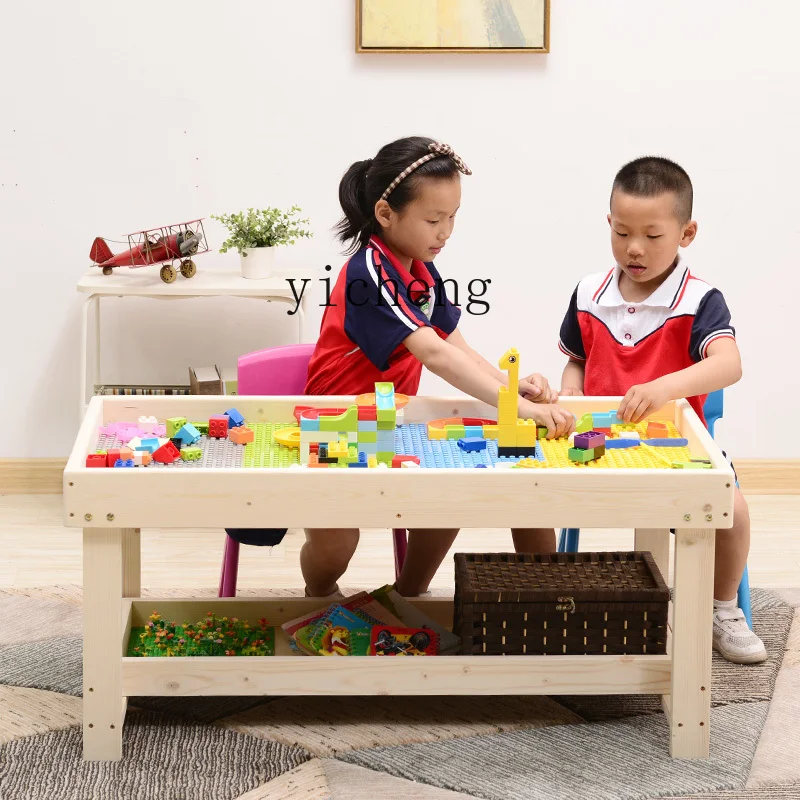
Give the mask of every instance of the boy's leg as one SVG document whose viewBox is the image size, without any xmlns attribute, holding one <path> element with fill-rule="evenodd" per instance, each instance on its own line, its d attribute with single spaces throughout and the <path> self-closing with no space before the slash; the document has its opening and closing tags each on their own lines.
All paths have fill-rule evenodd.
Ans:
<svg viewBox="0 0 800 800">
<path fill-rule="evenodd" d="M 305 529 L 306 541 L 301 549 L 300 558 L 301 569 L 305 580 L 307 596 L 324 597 L 332 594 L 338 590 L 337 581 L 345 572 L 358 544 L 360 533 L 359 529 Z"/>
<path fill-rule="evenodd" d="M 512 528 L 511 532 L 516 553 L 553 553 L 557 552 L 557 547 L 555 531 L 551 528 L 525 529 Z"/>
<path fill-rule="evenodd" d="M 429 584 L 453 543 L 458 533 L 458 529 L 414 529 L 408 531 L 408 545 L 401 573 L 396 583 L 396 589 L 401 595 L 411 597 L 419 595 L 427 591 Z"/>
<path fill-rule="evenodd" d="M 767 658 L 766 650 L 760 639 L 748 626 L 743 613 L 738 607 L 737 596 L 739 584 L 747 561 L 750 537 L 750 521 L 747 503 L 737 486 L 734 495 L 734 520 L 732 529 L 716 530 L 714 595 L 713 646 L 724 658 L 735 663 L 760 663 Z"/>
</svg>

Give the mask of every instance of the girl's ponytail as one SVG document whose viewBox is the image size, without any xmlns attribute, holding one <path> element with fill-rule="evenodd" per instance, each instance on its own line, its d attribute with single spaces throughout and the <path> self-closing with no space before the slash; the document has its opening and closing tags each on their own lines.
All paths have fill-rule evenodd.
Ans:
<svg viewBox="0 0 800 800">
<path fill-rule="evenodd" d="M 366 190 L 367 174 L 373 162 L 372 158 L 352 164 L 343 177 L 339 186 L 339 201 L 344 215 L 335 228 L 338 238 L 344 243 L 353 242 L 350 249 L 354 250 L 361 246 L 363 235 L 367 231 L 367 241 L 374 221 L 374 202 L 371 207 L 368 203 Z"/>
</svg>

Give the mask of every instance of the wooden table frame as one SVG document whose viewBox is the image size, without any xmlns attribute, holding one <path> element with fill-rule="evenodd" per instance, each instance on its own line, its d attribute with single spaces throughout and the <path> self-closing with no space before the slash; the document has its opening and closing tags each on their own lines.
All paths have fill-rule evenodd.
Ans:
<svg viewBox="0 0 800 800">
<path fill-rule="evenodd" d="M 84 529 L 84 759 L 117 761 L 122 755 L 122 729 L 128 696 L 226 695 L 615 694 L 661 694 L 670 726 L 669 753 L 678 758 L 707 758 L 709 750 L 712 608 L 715 528 L 732 527 L 734 476 L 720 451 L 686 401 L 671 403 L 654 418 L 674 421 L 696 455 L 708 454 L 711 470 L 602 470 L 589 468 L 517 470 L 364 470 L 86 469 L 84 456 L 95 449 L 100 425 L 149 415 L 203 419 L 221 410 L 219 397 L 94 397 L 90 404 L 64 474 L 65 525 Z M 651 551 L 663 574 L 668 576 L 669 528 L 676 529 L 672 622 L 667 655 L 591 656 L 453 656 L 421 659 L 373 658 L 330 659 L 291 656 L 279 635 L 274 657 L 141 659 L 124 657 L 129 630 L 155 609 L 167 618 L 200 619 L 210 601 L 140 600 L 140 528 L 145 527 L 264 527 L 508 527 L 537 526 L 635 529 L 635 549 Z M 291 421 L 294 405 L 341 406 L 353 400 L 345 397 L 265 398 L 239 396 L 236 406 L 248 421 Z M 234 600 L 214 599 L 213 609 L 244 618 L 266 616 L 276 624 L 320 605 L 315 599 Z M 454 416 L 489 417 L 495 410 L 471 398 L 415 397 L 405 409 L 407 423 Z M 564 405 L 577 414 L 614 408 L 617 401 L 607 398 L 564 398 Z M 430 615 L 448 624 L 452 621 L 452 600 L 435 598 L 414 601 Z"/>
</svg>

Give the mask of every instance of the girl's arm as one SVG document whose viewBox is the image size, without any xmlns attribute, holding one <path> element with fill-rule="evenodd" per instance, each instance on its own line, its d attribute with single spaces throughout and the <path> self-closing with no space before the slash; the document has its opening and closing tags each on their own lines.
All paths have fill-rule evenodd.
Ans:
<svg viewBox="0 0 800 800">
<path fill-rule="evenodd" d="M 564 369 L 562 376 L 561 388 L 559 392 L 560 396 L 583 396 L 584 392 L 585 368 L 585 362 L 570 359 Z"/>
<path fill-rule="evenodd" d="M 456 388 L 492 406 L 497 407 L 499 387 L 505 383 L 489 373 L 461 349 L 440 338 L 431 327 L 421 327 L 407 337 L 403 342 L 410 352 L 432 372 Z M 518 408 L 520 416 L 533 419 L 538 423 L 548 428 L 548 436 L 552 438 L 567 435 L 574 425 L 574 418 L 571 413 L 557 406 L 547 405 L 537 405 L 518 397 Z"/>
<path fill-rule="evenodd" d="M 519 394 L 534 402 L 548 403 L 557 401 L 557 393 L 551 390 L 546 379 L 541 374 L 534 374 L 519 380 Z M 501 371 L 468 345 L 465 339 L 457 328 L 448 337 L 446 341 L 463 352 L 489 374 L 496 378 L 502 385 L 507 386 L 508 378 L 507 374 Z"/>
</svg>

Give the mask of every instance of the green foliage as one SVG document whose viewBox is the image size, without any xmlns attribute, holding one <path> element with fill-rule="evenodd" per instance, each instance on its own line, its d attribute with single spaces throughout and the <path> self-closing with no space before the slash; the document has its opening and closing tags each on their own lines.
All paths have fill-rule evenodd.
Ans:
<svg viewBox="0 0 800 800">
<path fill-rule="evenodd" d="M 250 208 L 243 212 L 218 216 L 211 214 L 211 218 L 220 222 L 229 230 L 230 236 L 221 246 L 220 252 L 224 253 L 231 249 L 235 249 L 244 256 L 248 255 L 244 251 L 249 248 L 277 246 L 287 244 L 294 244 L 297 238 L 314 236 L 305 226 L 309 223 L 309 219 L 297 219 L 293 218 L 302 210 L 294 205 L 288 211 L 272 208 L 257 210 Z"/>
</svg>

